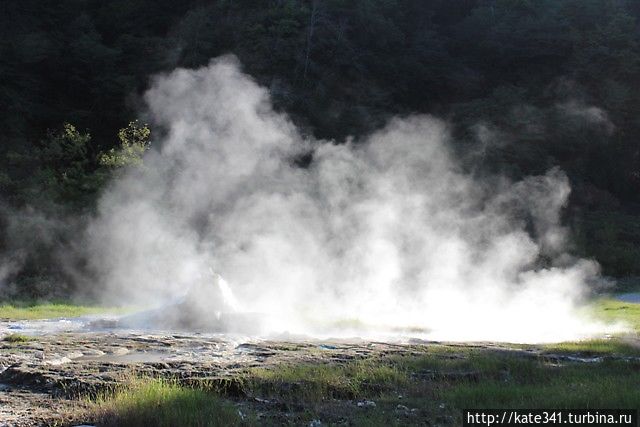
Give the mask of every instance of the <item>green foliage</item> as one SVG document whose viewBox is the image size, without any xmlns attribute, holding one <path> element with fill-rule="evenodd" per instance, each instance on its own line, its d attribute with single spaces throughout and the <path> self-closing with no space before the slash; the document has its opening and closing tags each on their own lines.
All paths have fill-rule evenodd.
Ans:
<svg viewBox="0 0 640 427">
<path fill-rule="evenodd" d="M 118 135 L 120 143 L 120 147 L 111 149 L 107 152 L 100 155 L 99 160 L 100 165 L 109 168 L 118 168 L 130 166 L 142 166 L 144 153 L 150 148 L 150 137 L 151 131 L 147 125 L 141 125 L 136 121 L 129 123 L 127 127 L 119 130 Z"/>
<path fill-rule="evenodd" d="M 11 151 L 7 153 L 7 159 L 11 165 L 24 170 L 31 169 L 29 176 L 17 176 L 20 184 L 7 173 L 0 173 L 0 189 L 4 188 L 17 190 L 18 199 L 25 203 L 46 207 L 47 203 L 79 210 L 90 209 L 99 191 L 110 177 L 113 170 L 125 167 L 142 167 L 144 153 L 150 148 L 150 128 L 133 121 L 126 127 L 119 130 L 118 134 L 119 146 L 96 155 L 96 147 L 89 132 L 81 132 L 72 124 L 64 123 L 61 129 L 48 131 L 46 136 L 30 154 Z"/>
<path fill-rule="evenodd" d="M 53 8 L 47 1 L 6 2 L 0 15 L 0 112 L 0 197 L 16 205 L 54 204 L 79 210 L 92 208 L 97 193 L 114 169 L 140 165 L 148 144 L 148 127 L 133 123 L 114 141 L 113 132 L 135 115 L 133 100 L 148 87 L 150 75 L 183 66 L 199 67 L 220 54 L 236 53 L 248 73 L 270 88 L 276 107 L 285 111 L 320 138 L 341 138 L 366 134 L 395 114 L 428 113 L 449 118 L 457 151 L 468 166 L 479 173 L 501 173 L 516 179 L 560 165 L 572 181 L 571 216 L 582 222 L 577 252 L 601 261 L 607 274 L 619 276 L 640 275 L 639 238 L 630 224 L 640 219 L 640 159 L 637 148 L 640 132 L 640 44 L 638 2 L 627 0 L 472 0 L 423 2 L 391 0 L 262 1 L 188 1 L 116 0 L 112 2 L 61 0 Z M 583 114 L 566 114 L 566 105 L 601 108 L 603 120 L 590 120 Z M 484 141 L 476 135 L 479 123 L 501 135 Z M 92 134 L 66 129 L 42 136 L 67 120 Z M 623 225 L 615 225 L 606 214 L 590 215 L 591 210 L 625 218 Z M 605 239 L 599 241 L 598 228 L 606 228 Z"/>
<path fill-rule="evenodd" d="M 85 169 L 88 162 L 87 157 L 88 145 L 91 140 L 91 136 L 88 133 L 82 134 L 71 124 L 65 123 L 62 130 L 58 132 L 50 132 L 39 153 L 43 161 L 50 169 L 61 173 L 56 178 L 62 182 L 71 180 L 83 170 Z"/>
<path fill-rule="evenodd" d="M 36 153 L 40 168 L 34 177 L 35 181 L 33 189 L 37 190 L 37 194 L 32 194 L 34 198 L 42 197 L 41 190 L 45 192 L 53 202 L 84 205 L 97 190 L 99 183 L 94 179 L 93 168 L 90 151 L 91 137 L 89 133 L 81 133 L 71 124 L 65 123 L 62 129 L 57 131 L 49 131 L 45 140 L 41 141 L 40 146 Z"/>
</svg>

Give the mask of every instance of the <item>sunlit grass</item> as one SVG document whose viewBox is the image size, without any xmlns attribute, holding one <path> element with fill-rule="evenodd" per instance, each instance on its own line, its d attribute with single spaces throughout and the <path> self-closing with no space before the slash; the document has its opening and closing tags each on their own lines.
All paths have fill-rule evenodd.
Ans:
<svg viewBox="0 0 640 427">
<path fill-rule="evenodd" d="M 199 389 L 184 387 L 173 381 L 158 379 L 136 379 L 114 394 L 101 396 L 93 403 L 92 418 L 98 421 L 100 426 L 121 426 L 125 427 L 150 426 L 166 427 L 179 426 L 189 427 L 194 426 L 235 426 L 244 424 L 236 408 L 230 403 L 215 395 Z"/>
<path fill-rule="evenodd" d="M 548 352 L 571 353 L 578 355 L 591 355 L 596 356 L 613 355 L 640 356 L 640 342 L 632 337 L 640 332 L 640 304 L 620 301 L 612 298 L 601 298 L 593 301 L 582 313 L 608 325 L 623 325 L 627 328 L 627 332 L 616 334 L 611 337 L 580 340 L 543 345 L 542 349 Z M 521 347 L 528 348 L 533 346 L 522 345 Z"/>
<path fill-rule="evenodd" d="M 123 314 L 131 311 L 131 308 L 115 307 L 104 307 L 95 305 L 77 304 L 66 302 L 47 302 L 25 301 L 14 301 L 10 302 L 0 303 L 0 319 L 23 320 L 45 319 L 63 317 L 77 317 L 86 315 L 112 313 L 113 314 Z"/>
<path fill-rule="evenodd" d="M 254 391 L 267 396 L 285 395 L 290 399 L 298 401 L 315 402 L 333 398 L 352 399 L 364 396 L 368 393 L 376 392 L 405 384 L 408 380 L 405 374 L 392 364 L 371 360 L 366 361 L 356 361 L 345 364 L 308 364 L 284 365 L 269 369 L 257 368 L 250 371 L 248 384 Z"/>
<path fill-rule="evenodd" d="M 620 301 L 610 298 L 603 298 L 593 302 L 592 307 L 592 311 L 597 318 L 610 323 L 622 322 L 628 325 L 631 329 L 637 333 L 640 333 L 640 304 Z"/>
<path fill-rule="evenodd" d="M 14 333 L 4 337 L 2 340 L 6 342 L 13 343 L 20 343 L 29 342 L 34 340 L 34 338 L 22 334 Z"/>
<path fill-rule="evenodd" d="M 567 342 L 545 345 L 544 349 L 549 352 L 575 354 L 579 355 L 592 356 L 618 355 L 629 356 L 640 356 L 640 343 L 633 343 L 625 341 L 619 337 L 604 339 L 595 339 Z"/>
</svg>

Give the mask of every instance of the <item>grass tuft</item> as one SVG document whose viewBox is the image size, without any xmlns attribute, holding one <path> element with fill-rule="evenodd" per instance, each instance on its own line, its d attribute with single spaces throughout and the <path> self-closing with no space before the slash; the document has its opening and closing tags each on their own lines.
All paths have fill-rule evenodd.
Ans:
<svg viewBox="0 0 640 427">
<path fill-rule="evenodd" d="M 365 361 L 355 361 L 344 364 L 325 364 L 315 365 L 307 364 L 279 366 L 271 369 L 257 368 L 250 371 L 248 384 L 253 391 L 269 397 L 284 397 L 289 400 L 300 402 L 318 402 L 330 399 L 355 399 L 389 390 L 402 385 L 408 381 L 406 374 L 393 365 L 382 361 L 367 360 Z"/>
<path fill-rule="evenodd" d="M 32 341 L 35 339 L 32 337 L 21 334 L 15 333 L 6 336 L 2 339 L 3 341 L 11 343 L 22 343 Z"/>
<path fill-rule="evenodd" d="M 231 426 L 242 425 L 243 421 L 235 407 L 231 404 L 212 394 L 202 390 L 182 386 L 174 381 L 159 379 L 136 379 L 114 394 L 101 396 L 94 403 L 94 417 L 100 425 L 107 426 L 139 427 L 151 425 L 161 427 L 182 426 L 186 427 Z"/>
</svg>

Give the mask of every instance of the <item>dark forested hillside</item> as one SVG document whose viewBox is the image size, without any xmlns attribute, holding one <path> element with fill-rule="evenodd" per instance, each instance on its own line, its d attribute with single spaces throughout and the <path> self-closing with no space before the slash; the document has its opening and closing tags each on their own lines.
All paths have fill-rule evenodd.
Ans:
<svg viewBox="0 0 640 427">
<path fill-rule="evenodd" d="M 503 173 L 515 179 L 560 165 L 570 178 L 574 190 L 566 218 L 574 233 L 575 253 L 598 259 L 607 275 L 640 276 L 640 2 L 632 0 L 190 0 L 2 0 L 0 6 L 0 196 L 4 211 L 34 207 L 74 214 L 90 210 L 107 173 L 99 155 L 119 144 L 118 131 L 137 117 L 142 95 L 152 74 L 180 67 L 196 67 L 223 53 L 237 54 L 246 72 L 271 90 L 276 107 L 290 114 L 302 128 L 320 138 L 357 137 L 377 128 L 394 114 L 430 113 L 449 121 L 463 165 L 478 174 Z M 13 249 L 4 241 L 4 252 Z"/>
</svg>

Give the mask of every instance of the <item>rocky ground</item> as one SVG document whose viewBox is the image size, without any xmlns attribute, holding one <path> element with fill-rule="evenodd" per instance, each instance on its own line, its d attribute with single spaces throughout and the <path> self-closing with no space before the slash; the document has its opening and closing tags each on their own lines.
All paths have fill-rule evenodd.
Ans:
<svg viewBox="0 0 640 427">
<path fill-rule="evenodd" d="M 24 342 L 0 341 L 0 426 L 73 425 L 91 421 L 82 419 L 83 407 L 88 405 L 86 397 L 110 389 L 133 375 L 145 375 L 175 378 L 186 384 L 206 383 L 208 387 L 256 411 L 286 412 L 292 408 L 281 408 L 269 402 L 246 395 L 242 385 L 242 379 L 247 370 L 257 367 L 266 368 L 285 364 L 343 362 L 359 359 L 399 355 L 424 354 L 432 346 L 449 346 L 450 350 L 447 357 L 456 357 L 456 351 L 464 351 L 470 345 L 431 343 L 417 340 L 398 343 L 365 342 L 360 340 L 304 341 L 272 341 L 252 340 L 245 337 L 222 335 L 207 335 L 155 334 L 126 332 L 83 332 L 77 331 L 41 335 Z M 514 353 L 526 358 L 538 358 L 543 350 L 538 348 L 518 349 L 496 344 L 476 344 L 492 351 Z M 547 353 L 545 357 L 550 360 L 569 360 L 588 363 L 600 360 L 580 355 Z M 456 372 L 449 375 L 473 376 L 474 372 Z"/>
<path fill-rule="evenodd" d="M 344 361 L 373 356 L 407 352 L 410 348 L 424 344 L 402 345 L 378 343 L 277 342 L 244 340 L 232 337 L 99 333 L 68 333 L 39 336 L 32 341 L 17 343 L 0 342 L 0 426 L 28 426 L 45 424 L 66 423 L 84 402 L 77 397 L 95 394 L 125 380 L 129 376 L 137 374 L 177 378 L 186 383 L 206 381 L 209 386 L 217 386 L 223 394 L 234 396 L 242 393 L 235 381 L 248 369 L 254 367 L 266 367 L 290 363 Z"/>
</svg>

